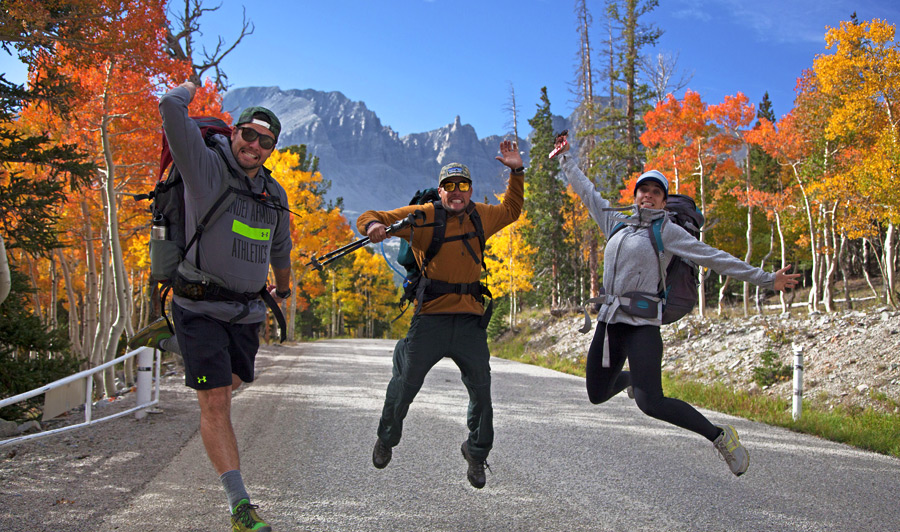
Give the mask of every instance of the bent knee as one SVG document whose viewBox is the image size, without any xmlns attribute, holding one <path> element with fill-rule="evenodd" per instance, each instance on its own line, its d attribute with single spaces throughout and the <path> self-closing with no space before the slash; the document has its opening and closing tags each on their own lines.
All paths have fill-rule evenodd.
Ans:
<svg viewBox="0 0 900 532">
<path fill-rule="evenodd" d="M 609 400 L 610 396 L 608 393 L 602 394 L 598 392 L 592 391 L 589 388 L 588 395 L 589 401 L 593 404 L 600 404 L 605 402 Z"/>
</svg>

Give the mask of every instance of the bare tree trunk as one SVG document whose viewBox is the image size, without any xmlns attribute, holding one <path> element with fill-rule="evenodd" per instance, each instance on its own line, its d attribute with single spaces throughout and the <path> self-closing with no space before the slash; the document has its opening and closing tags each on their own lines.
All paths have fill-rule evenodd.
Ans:
<svg viewBox="0 0 900 532">
<path fill-rule="evenodd" d="M 772 255 L 774 252 L 774 244 L 775 228 L 773 224 L 770 224 L 770 244 L 768 252 L 760 261 L 760 269 L 764 268 L 767 261 Z M 761 291 L 761 288 L 757 285 L 755 288 L 755 302 L 754 304 L 757 314 L 763 314 Z"/>
<path fill-rule="evenodd" d="M 106 88 L 103 95 L 104 109 L 100 129 L 105 168 L 102 176 L 104 181 L 106 229 L 111 263 L 113 297 L 110 310 L 115 319 L 102 339 L 105 352 L 103 358 L 104 362 L 112 360 L 116 357 L 118 342 L 124 330 L 129 329 L 129 337 L 134 335 L 131 325 L 132 309 L 130 303 L 130 289 L 126 274 L 118 228 L 118 204 L 115 187 L 116 168 L 110 137 L 110 126 L 113 119 L 111 112 L 111 89 L 116 64 L 110 60 L 106 73 Z M 108 396 L 115 393 L 114 376 L 113 368 L 109 368 L 106 386 Z"/>
<path fill-rule="evenodd" d="M 752 218 L 752 207 L 748 207 L 747 218 L 746 244 L 747 248 L 744 261 L 750 263 L 752 256 L 752 233 L 753 227 Z M 749 316 L 750 283 L 744 281 L 742 284 L 743 312 L 745 317 Z"/>
<path fill-rule="evenodd" d="M 776 226 L 779 237 L 781 261 L 779 269 L 783 269 L 787 264 L 785 241 L 783 230 L 781 224 L 780 212 L 776 210 L 775 215 Z M 779 297 L 782 308 L 782 313 L 789 313 L 791 309 L 788 305 L 783 291 L 779 291 Z"/>
<path fill-rule="evenodd" d="M 726 276 L 724 281 L 719 291 L 718 306 L 717 313 L 720 317 L 723 313 L 724 309 L 724 299 L 727 288 L 731 281 L 731 277 Z"/>
<path fill-rule="evenodd" d="M 79 308 L 76 294 L 73 288 L 71 270 L 67 260 L 60 249 L 56 249 L 53 254 L 58 258 L 63 276 L 68 302 L 69 315 L 68 318 L 68 323 L 70 346 L 73 354 L 79 359 L 84 359 L 85 355 L 83 347 L 81 329 L 78 322 Z"/>
<path fill-rule="evenodd" d="M 703 144 L 701 139 L 697 139 L 697 168 L 696 172 L 698 176 L 700 187 L 700 202 L 701 212 L 706 214 L 707 212 L 705 205 L 705 170 L 702 157 L 703 151 Z M 709 269 L 705 274 L 702 265 L 699 269 L 698 306 L 698 312 L 702 320 L 706 317 L 705 288 L 705 280 L 709 273 Z M 699 238 L 700 242 L 705 242 L 705 232 L 701 231 Z"/>
<path fill-rule="evenodd" d="M 849 268 L 848 248 L 850 247 L 850 242 L 845 232 L 841 231 L 838 255 L 838 262 L 841 272 L 843 283 L 843 287 L 845 302 L 845 308 L 851 311 L 854 307 L 850 288 L 850 279 L 851 275 Z"/>
<path fill-rule="evenodd" d="M 589 31 L 592 19 L 584 0 L 579 0 L 576 5 L 576 12 L 579 23 L 580 49 L 580 64 L 577 76 L 579 84 L 580 100 L 577 117 L 581 131 L 591 131 L 596 125 L 596 106 L 593 97 L 593 83 L 592 49 L 589 36 Z M 590 230 L 585 234 L 589 253 L 589 262 L 588 266 L 590 289 L 590 298 L 599 295 L 600 282 L 599 278 L 598 237 L 596 231 Z M 594 163 L 590 156 L 595 146 L 594 134 L 580 135 L 579 142 L 579 156 L 585 175 L 592 176 L 591 168 Z"/>
<path fill-rule="evenodd" d="M 868 268 L 869 256 L 868 249 L 870 245 L 869 240 L 865 238 L 862 239 L 863 245 L 863 273 L 867 284 L 875 297 L 879 302 L 884 303 L 884 300 L 881 293 L 876 290 L 872 283 L 871 276 L 869 275 Z M 873 254 L 878 262 L 880 268 L 880 262 L 877 255 Z"/>
<path fill-rule="evenodd" d="M 90 213 L 90 206 L 86 200 L 82 200 L 81 204 L 82 216 L 84 223 L 84 230 L 86 261 L 85 270 L 85 301 L 83 307 L 84 317 L 82 321 L 83 355 L 88 364 L 92 368 L 96 335 L 99 323 L 100 282 L 98 278 L 96 252 L 94 245 L 94 236 Z"/>
<path fill-rule="evenodd" d="M 57 314 L 58 298 L 59 280 L 56 265 L 55 255 L 51 254 L 49 258 L 49 266 L 50 290 L 48 308 L 48 320 L 49 326 L 53 329 L 58 329 L 58 319 Z"/>
<path fill-rule="evenodd" d="M 3 237 L 0 234 L 0 304 L 2 304 L 9 295 L 11 288 L 11 272 L 9 266 L 8 258 Z"/>
<path fill-rule="evenodd" d="M 811 275 L 812 283 L 810 290 L 808 302 L 808 312 L 814 312 L 818 306 L 818 291 L 819 293 L 818 278 L 819 265 L 818 256 L 817 233 L 815 229 L 815 224 L 809 198 L 801 179 L 796 165 L 792 165 L 795 178 L 800 188 L 803 197 L 808 223 L 808 228 L 810 236 L 810 248 L 812 264 L 812 271 Z"/>
<path fill-rule="evenodd" d="M 833 294 L 835 273 L 837 268 L 837 250 L 834 218 L 835 214 L 834 210 L 823 213 L 823 242 L 830 243 L 827 252 L 823 253 L 824 258 L 823 289 L 823 301 L 827 313 L 834 313 L 834 298 Z"/>
<path fill-rule="evenodd" d="M 96 328 L 93 332 L 91 359 L 91 367 L 95 367 L 103 363 L 106 345 L 104 339 L 109 335 L 105 332 L 109 330 L 111 321 L 110 300 L 112 282 L 109 261 L 109 247 L 105 229 L 101 233 L 101 269 L 99 287 L 99 301 Z M 94 374 L 95 390 L 103 396 L 107 392 L 104 372 Z"/>
<path fill-rule="evenodd" d="M 896 296 L 894 292 L 894 284 L 896 271 L 895 266 L 895 227 L 893 222 L 888 222 L 883 253 L 884 253 L 883 267 L 885 300 L 887 304 L 894 308 L 898 307 Z"/>
<path fill-rule="evenodd" d="M 749 264 L 752 258 L 753 246 L 752 238 L 753 228 L 753 208 L 748 201 L 747 214 L 747 226 L 745 234 L 746 244 L 746 251 L 744 261 Z M 742 288 L 744 317 L 749 317 L 749 311 L 750 283 L 743 281 Z M 745 185 L 748 200 L 749 200 L 751 191 L 750 180 L 750 163 L 748 158 L 745 162 Z"/>
</svg>

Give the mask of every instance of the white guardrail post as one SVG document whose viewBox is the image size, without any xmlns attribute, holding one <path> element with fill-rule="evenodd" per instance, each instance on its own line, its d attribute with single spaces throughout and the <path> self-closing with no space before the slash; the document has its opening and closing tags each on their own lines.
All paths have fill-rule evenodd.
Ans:
<svg viewBox="0 0 900 532">
<path fill-rule="evenodd" d="M 136 404 L 140 405 L 149 403 L 153 386 L 152 370 L 153 370 L 154 351 L 150 349 L 142 349 L 137 356 L 136 399 Z M 140 409 L 135 414 L 136 419 L 143 419 L 147 414 L 146 409 Z"/>
<path fill-rule="evenodd" d="M 793 343 L 792 347 L 794 355 L 793 372 L 793 395 L 792 418 L 796 421 L 800 419 L 802 414 L 803 380 L 803 347 Z"/>
</svg>

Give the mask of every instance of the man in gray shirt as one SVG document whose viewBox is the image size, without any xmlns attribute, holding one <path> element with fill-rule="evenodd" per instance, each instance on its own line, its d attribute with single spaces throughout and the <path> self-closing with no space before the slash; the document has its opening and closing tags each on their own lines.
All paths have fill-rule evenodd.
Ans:
<svg viewBox="0 0 900 532">
<path fill-rule="evenodd" d="M 254 379 L 254 363 L 259 344 L 259 328 L 265 317 L 265 305 L 259 296 L 266 286 L 270 264 L 276 284 L 267 289 L 277 304 L 290 296 L 290 253 L 291 245 L 287 194 L 262 165 L 274 150 L 281 127 L 279 120 L 269 109 L 252 107 L 242 111 L 230 136 L 214 135 L 209 147 L 195 122 L 189 118 L 188 107 L 198 87 L 190 82 L 185 82 L 162 96 L 159 106 L 165 132 L 173 158 L 184 179 L 185 225 L 187 242 L 193 237 L 200 219 L 222 195 L 231 181 L 241 184 L 227 199 L 228 209 L 207 227 L 187 255 L 178 270 L 200 272 L 215 281 L 213 290 L 199 294 L 175 283 L 172 310 L 178 343 L 184 359 L 186 385 L 196 390 L 200 407 L 200 431 L 207 454 L 218 474 L 228 497 L 233 530 L 264 532 L 272 530 L 256 513 L 242 481 L 237 443 L 230 415 L 232 391 Z"/>
</svg>

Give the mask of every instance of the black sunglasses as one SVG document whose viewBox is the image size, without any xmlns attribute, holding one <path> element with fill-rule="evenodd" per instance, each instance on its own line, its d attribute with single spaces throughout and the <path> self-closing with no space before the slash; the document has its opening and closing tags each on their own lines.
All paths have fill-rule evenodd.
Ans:
<svg viewBox="0 0 900 532">
<path fill-rule="evenodd" d="M 261 135 L 255 130 L 251 128 L 243 127 L 240 130 L 242 139 L 247 142 L 251 143 L 259 138 L 259 146 L 264 149 L 267 150 L 273 149 L 277 141 L 273 138 L 265 135 Z"/>
<path fill-rule="evenodd" d="M 466 181 L 457 183 L 455 182 L 444 182 L 441 186 L 445 191 L 450 192 L 454 192 L 458 186 L 460 192 L 464 192 L 469 191 L 471 187 L 471 183 Z"/>
</svg>

